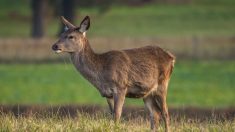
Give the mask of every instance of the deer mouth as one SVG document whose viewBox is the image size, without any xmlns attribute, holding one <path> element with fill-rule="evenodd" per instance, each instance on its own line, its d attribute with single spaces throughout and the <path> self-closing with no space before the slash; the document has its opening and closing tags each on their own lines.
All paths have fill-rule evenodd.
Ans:
<svg viewBox="0 0 235 132">
<path fill-rule="evenodd" d="M 62 51 L 62 50 L 58 45 L 54 44 L 52 47 L 52 51 L 53 50 L 57 53 L 61 53 Z"/>
<path fill-rule="evenodd" d="M 56 53 L 61 53 L 63 51 L 60 49 L 55 50 Z"/>
</svg>

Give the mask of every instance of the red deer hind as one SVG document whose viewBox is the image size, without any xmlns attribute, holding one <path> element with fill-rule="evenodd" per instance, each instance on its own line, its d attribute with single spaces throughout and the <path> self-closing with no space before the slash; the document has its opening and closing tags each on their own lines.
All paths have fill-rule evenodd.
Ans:
<svg viewBox="0 0 235 132">
<path fill-rule="evenodd" d="M 175 58 L 172 54 L 156 46 L 148 46 L 139 48 L 123 50 L 115 50 L 100 54 L 95 53 L 90 46 L 89 42 L 85 34 L 90 26 L 90 19 L 87 15 L 81 23 L 79 27 L 75 26 L 62 17 L 62 21 L 68 29 L 63 33 L 60 38 L 51 48 L 56 52 L 68 52 L 71 56 L 72 61 L 77 70 L 92 84 L 96 87 L 102 96 L 106 98 L 111 112 L 113 114 L 115 122 L 119 121 L 122 111 L 123 104 L 126 97 L 133 98 L 142 98 L 150 115 L 151 130 L 155 131 L 159 124 L 160 117 L 162 117 L 165 124 L 165 130 L 169 131 L 169 119 L 168 108 L 166 103 L 167 89 L 171 74 L 173 69 Z"/>
</svg>

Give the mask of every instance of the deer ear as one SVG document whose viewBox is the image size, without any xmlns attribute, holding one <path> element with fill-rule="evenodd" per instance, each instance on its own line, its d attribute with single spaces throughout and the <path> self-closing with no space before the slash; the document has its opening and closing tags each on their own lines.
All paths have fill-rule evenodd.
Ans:
<svg viewBox="0 0 235 132">
<path fill-rule="evenodd" d="M 62 16 L 61 15 L 61 20 L 66 27 L 70 29 L 76 28 L 76 26 L 75 26 L 67 20 Z"/>
<path fill-rule="evenodd" d="M 89 29 L 90 25 L 90 20 L 89 16 L 86 16 L 82 21 L 80 25 L 79 31 L 83 33 L 87 31 Z"/>
</svg>

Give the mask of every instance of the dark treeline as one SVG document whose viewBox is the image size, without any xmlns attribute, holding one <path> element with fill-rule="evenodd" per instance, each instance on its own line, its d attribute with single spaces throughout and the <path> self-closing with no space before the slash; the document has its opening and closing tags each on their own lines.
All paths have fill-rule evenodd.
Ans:
<svg viewBox="0 0 235 132">
<path fill-rule="evenodd" d="M 110 6 L 114 4 L 118 5 L 139 6 L 152 3 L 157 4 L 183 4 L 190 3 L 193 1 L 191 0 L 31 0 L 30 4 L 32 11 L 32 22 L 31 37 L 36 38 L 42 38 L 44 35 L 44 25 L 45 21 L 44 16 L 49 9 L 53 9 L 54 11 L 53 15 L 58 16 L 63 16 L 67 19 L 72 22 L 74 21 L 75 13 L 75 8 L 83 7 L 87 8 L 94 7 L 98 8 L 100 14 L 104 13 L 108 10 Z M 60 29 L 58 29 L 58 34 L 60 34 L 63 30 L 64 27 L 61 23 Z"/>
<path fill-rule="evenodd" d="M 75 1 L 77 0 L 58 0 L 54 1 L 40 0 L 31 0 L 32 18 L 32 25 L 31 36 L 34 38 L 42 38 L 44 35 L 44 24 L 45 22 L 44 15 L 49 9 L 50 8 L 54 9 L 54 14 L 57 16 L 63 16 L 72 22 L 74 21 L 75 13 Z M 58 31 L 58 35 L 59 34 L 63 31 L 64 27 L 62 23 L 61 24 L 60 28 L 61 27 Z"/>
<path fill-rule="evenodd" d="M 194 1 L 192 0 L 75 0 L 76 4 L 77 4 L 84 7 L 87 7 L 98 6 L 96 5 L 101 6 L 108 6 L 114 4 L 121 5 L 136 6 L 141 5 L 154 3 L 157 4 L 184 4 L 191 3 Z"/>
</svg>

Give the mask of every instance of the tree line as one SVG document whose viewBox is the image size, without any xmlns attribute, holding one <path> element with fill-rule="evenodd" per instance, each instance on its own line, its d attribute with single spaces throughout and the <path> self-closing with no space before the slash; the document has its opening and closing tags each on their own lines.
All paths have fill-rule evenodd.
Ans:
<svg viewBox="0 0 235 132">
<path fill-rule="evenodd" d="M 42 38 L 44 35 L 44 15 L 47 10 L 46 9 L 46 8 L 48 5 L 49 4 L 47 0 L 31 0 L 32 18 L 32 27 L 31 36 L 34 38 Z M 60 9 L 58 15 L 66 17 L 69 21 L 73 22 L 74 18 L 74 12 L 75 4 L 75 0 L 57 0 L 56 3 L 52 3 L 55 5 L 59 5 L 56 7 Z M 60 30 L 59 32 L 60 34 L 63 30 L 64 26 L 61 24 Z"/>
<path fill-rule="evenodd" d="M 75 12 L 75 8 L 80 7 L 88 7 L 86 8 L 94 7 L 98 8 L 100 13 L 103 13 L 109 9 L 112 4 L 121 5 L 136 6 L 145 5 L 143 4 L 157 3 L 176 4 L 189 3 L 193 0 L 30 0 L 31 7 L 32 13 L 32 21 L 31 36 L 34 38 L 42 38 L 44 35 L 44 14 L 46 14 L 48 6 L 54 8 L 56 12 L 55 14 L 59 16 L 63 16 L 67 19 L 72 22 L 74 22 Z M 60 34 L 63 30 L 65 25 L 61 24 L 58 34 Z"/>
</svg>

